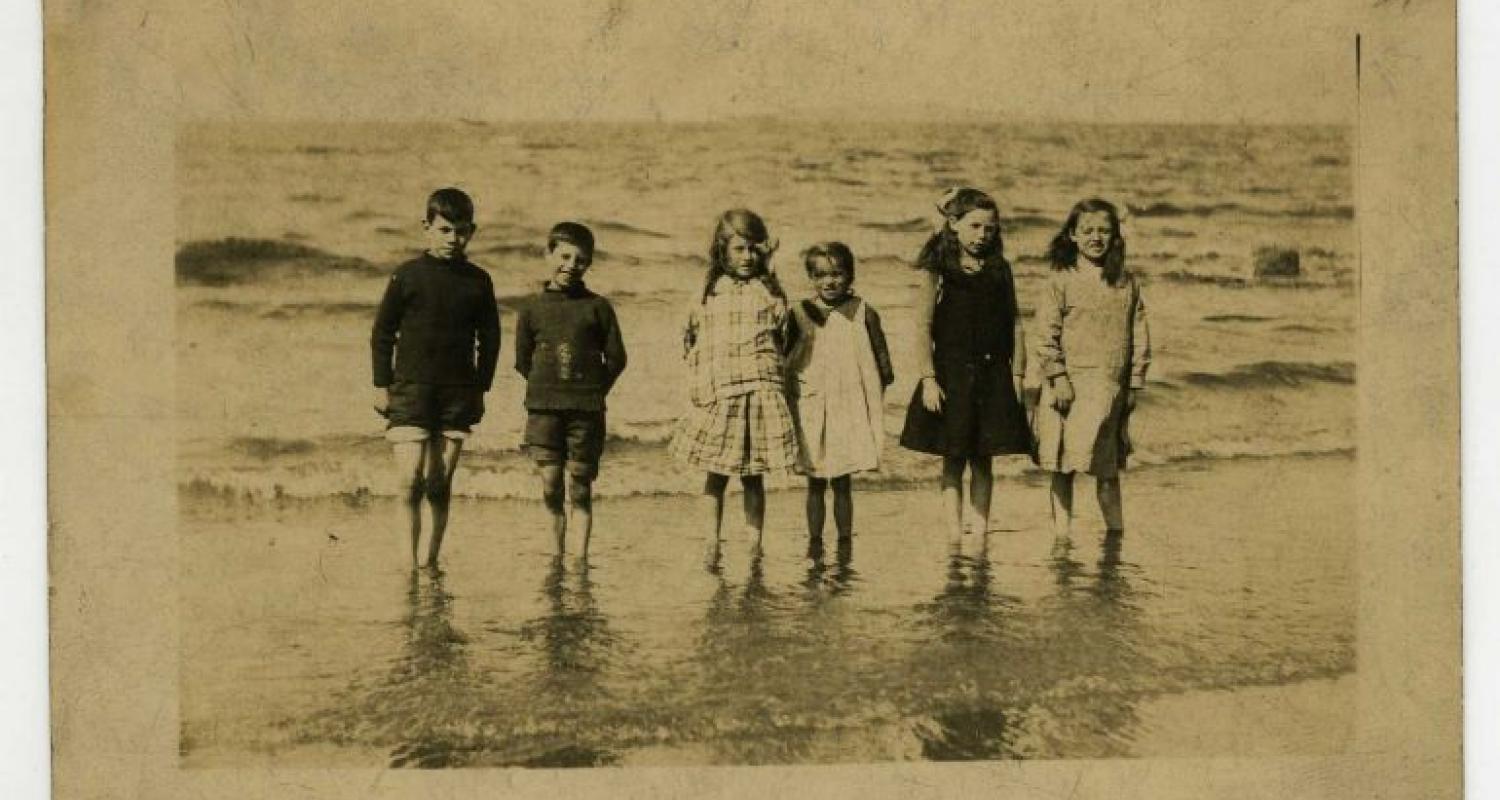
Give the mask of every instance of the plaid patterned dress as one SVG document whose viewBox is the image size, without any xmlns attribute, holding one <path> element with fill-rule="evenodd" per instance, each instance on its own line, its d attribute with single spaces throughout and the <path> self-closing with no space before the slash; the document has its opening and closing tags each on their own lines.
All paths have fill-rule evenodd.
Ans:
<svg viewBox="0 0 1500 800">
<path fill-rule="evenodd" d="M 690 313 L 685 339 L 692 405 L 679 424 L 670 449 L 676 458 L 697 469 L 724 475 L 753 475 L 793 469 L 798 461 L 795 428 L 785 394 L 783 360 L 777 344 L 789 314 L 785 300 L 774 296 L 759 280 L 741 281 L 722 276 L 715 284 L 705 302 Z"/>
</svg>

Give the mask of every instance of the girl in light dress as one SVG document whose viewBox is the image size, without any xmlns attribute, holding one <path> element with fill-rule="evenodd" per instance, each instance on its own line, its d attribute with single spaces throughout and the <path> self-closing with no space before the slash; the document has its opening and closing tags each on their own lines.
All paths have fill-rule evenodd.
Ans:
<svg viewBox="0 0 1500 800">
<path fill-rule="evenodd" d="M 731 476 L 738 476 L 742 485 L 744 522 L 758 543 L 763 529 L 765 509 L 764 474 L 794 469 L 798 458 L 793 418 L 786 398 L 783 353 L 788 312 L 786 297 L 769 265 L 776 246 L 762 218 L 747 209 L 732 209 L 718 218 L 709 249 L 709 266 L 701 296 L 689 315 L 684 340 L 692 405 L 679 423 L 670 449 L 683 463 L 706 473 L 703 494 L 703 513 L 714 543 L 719 540 L 725 491 Z"/>
<path fill-rule="evenodd" d="M 1126 425 L 1144 384 L 1151 357 L 1149 329 L 1138 283 L 1125 268 L 1125 247 L 1117 208 L 1104 200 L 1088 199 L 1075 205 L 1051 244 L 1049 255 L 1053 270 L 1036 317 L 1040 330 L 1035 352 L 1045 377 L 1035 419 L 1038 444 L 1037 464 L 1052 474 L 1050 498 L 1055 537 L 1068 539 L 1074 517 L 1073 498 L 1074 475 L 1081 472 L 1095 476 L 1098 499 L 1109 535 L 1122 535 L 1124 524 L 1119 472 L 1123 469 L 1130 448 Z"/>
<path fill-rule="evenodd" d="M 835 524 L 841 543 L 852 538 L 853 512 L 851 474 L 877 469 L 884 440 L 883 393 L 895 378 L 878 313 L 852 291 L 855 275 L 855 259 L 851 250 L 841 242 L 826 242 L 809 247 L 804 256 L 805 267 L 815 289 L 815 295 L 792 306 L 787 361 L 792 402 L 800 452 L 799 469 L 807 478 L 806 512 L 809 537 L 820 541 L 826 516 L 825 492 L 832 485 Z"/>
</svg>

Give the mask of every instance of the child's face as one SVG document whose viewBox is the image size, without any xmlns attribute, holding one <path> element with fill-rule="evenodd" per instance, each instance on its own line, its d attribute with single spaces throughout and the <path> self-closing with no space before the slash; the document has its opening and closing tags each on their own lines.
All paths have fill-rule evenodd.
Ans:
<svg viewBox="0 0 1500 800">
<path fill-rule="evenodd" d="M 970 256 L 979 257 L 990 250 L 999 235 L 999 223 L 997 211 L 991 209 L 974 209 L 961 216 L 949 218 L 949 223 L 954 231 L 961 246 Z"/>
<path fill-rule="evenodd" d="M 467 244 L 477 228 L 472 222 L 456 223 L 441 215 L 435 215 L 431 221 L 424 221 L 423 226 L 428 244 L 428 252 L 436 258 L 447 260 L 462 258 Z"/>
<path fill-rule="evenodd" d="M 550 281 L 553 287 L 560 290 L 569 289 L 581 283 L 585 273 L 591 265 L 591 257 L 575 244 L 568 242 L 558 242 L 548 251 L 548 261 L 554 271 Z"/>
<path fill-rule="evenodd" d="M 725 244 L 726 267 L 730 275 L 741 280 L 748 279 L 756 275 L 759 264 L 759 253 L 751 241 L 740 235 L 733 235 Z"/>
<path fill-rule="evenodd" d="M 1102 211 L 1082 213 L 1078 218 L 1070 236 L 1077 247 L 1080 254 L 1089 261 L 1097 264 L 1102 261 L 1114 236 L 1114 230 L 1107 213 Z"/>
<path fill-rule="evenodd" d="M 848 273 L 838 267 L 830 258 L 816 258 L 809 273 L 819 297 L 826 303 L 833 304 L 843 299 L 847 295 L 852 282 Z"/>
</svg>

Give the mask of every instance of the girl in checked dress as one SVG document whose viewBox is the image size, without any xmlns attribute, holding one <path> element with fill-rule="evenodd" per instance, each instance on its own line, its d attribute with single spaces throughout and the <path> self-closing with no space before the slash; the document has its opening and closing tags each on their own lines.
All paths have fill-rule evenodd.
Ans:
<svg viewBox="0 0 1500 800">
<path fill-rule="evenodd" d="M 775 471 L 790 471 L 797 463 L 797 447 L 791 411 L 786 400 L 782 348 L 788 312 L 786 297 L 769 265 L 775 246 L 762 219 L 747 209 L 726 211 L 717 222 L 709 250 L 709 266 L 701 297 L 690 313 L 684 337 L 692 406 L 680 422 L 671 447 L 675 457 L 706 474 L 702 497 L 705 519 L 717 542 L 721 528 L 724 495 L 730 476 L 738 476 L 743 487 L 744 523 L 758 541 L 763 529 L 765 506 L 764 474 Z"/>
</svg>

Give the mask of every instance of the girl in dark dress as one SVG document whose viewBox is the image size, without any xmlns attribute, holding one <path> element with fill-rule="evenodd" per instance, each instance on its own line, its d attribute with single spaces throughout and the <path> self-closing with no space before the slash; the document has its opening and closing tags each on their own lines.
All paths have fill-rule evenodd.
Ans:
<svg viewBox="0 0 1500 800">
<path fill-rule="evenodd" d="M 922 375 L 911 400 L 900 442 L 907 449 L 943 456 L 941 488 L 951 538 L 958 539 L 965 531 L 963 474 L 969 469 L 969 532 L 987 531 L 993 484 L 991 464 L 994 455 L 1030 453 L 1033 440 L 1020 398 L 1026 350 L 1011 269 L 1003 254 L 997 205 L 985 192 L 966 187 L 949 191 L 938 203 L 944 224 L 925 244 L 916 262 L 923 275 L 918 291 L 918 362 Z"/>
</svg>

